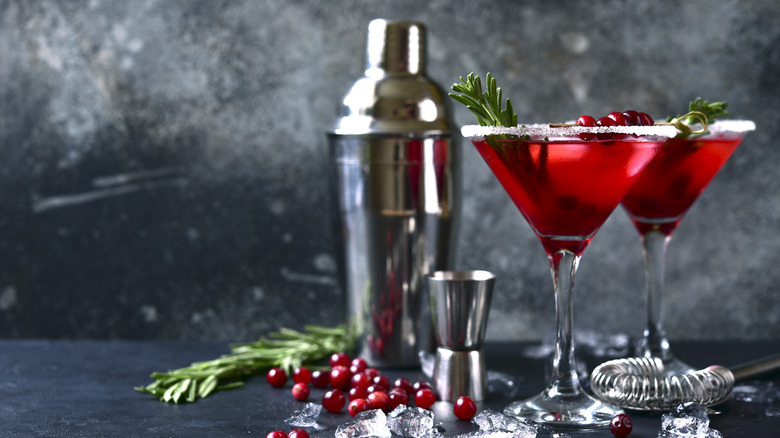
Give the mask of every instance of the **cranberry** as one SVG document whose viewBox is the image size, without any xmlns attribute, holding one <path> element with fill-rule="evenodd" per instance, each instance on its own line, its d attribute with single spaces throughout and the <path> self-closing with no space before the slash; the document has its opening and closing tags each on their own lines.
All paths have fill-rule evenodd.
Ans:
<svg viewBox="0 0 780 438">
<path fill-rule="evenodd" d="M 298 429 L 294 429 L 289 433 L 288 438 L 310 438 L 310 436 L 308 432 L 304 429 L 296 428 Z"/>
<path fill-rule="evenodd" d="M 618 414 L 612 418 L 609 427 L 612 434 L 619 438 L 622 438 L 627 436 L 631 433 L 632 429 L 632 422 L 629 416 L 625 414 Z"/>
<path fill-rule="evenodd" d="M 326 388 L 330 382 L 330 376 L 329 372 L 321 370 L 316 370 L 312 372 L 312 378 L 311 382 L 314 387 L 321 388 Z"/>
<path fill-rule="evenodd" d="M 296 368 L 293 372 L 292 378 L 295 383 L 307 383 L 311 382 L 312 378 L 312 373 L 307 367 L 302 366 Z"/>
<path fill-rule="evenodd" d="M 368 368 L 368 365 L 364 358 L 356 358 L 351 361 L 349 368 L 350 366 L 350 371 L 354 374 L 358 373 L 362 373 L 364 371 Z"/>
<path fill-rule="evenodd" d="M 357 387 L 366 388 L 371 385 L 371 378 L 364 373 L 359 373 L 351 376 L 350 387 L 354 388 Z"/>
<path fill-rule="evenodd" d="M 404 391 L 397 388 L 390 391 L 388 395 L 389 399 L 389 410 L 391 411 L 400 405 L 408 405 L 409 401 L 409 395 Z"/>
<path fill-rule="evenodd" d="M 330 356 L 329 362 L 331 368 L 338 366 L 342 366 L 349 367 L 351 360 L 347 354 L 342 352 L 334 353 Z"/>
<path fill-rule="evenodd" d="M 424 388 L 433 389 L 430 383 L 426 381 L 422 380 L 418 381 L 416 381 L 413 385 L 413 393 L 415 393 L 420 389 Z"/>
<path fill-rule="evenodd" d="M 408 394 L 411 394 L 413 391 L 413 386 L 409 380 L 405 378 L 397 378 L 393 383 L 393 388 L 397 388 L 402 390 Z"/>
<path fill-rule="evenodd" d="M 368 368 L 363 372 L 367 375 L 373 380 L 376 377 L 381 375 L 381 373 L 378 369 L 374 368 Z"/>
<path fill-rule="evenodd" d="M 371 385 L 366 388 L 366 389 L 368 393 L 377 392 L 386 392 L 388 391 L 384 388 L 380 386 L 375 385 Z"/>
<path fill-rule="evenodd" d="M 368 397 L 369 392 L 366 388 L 358 387 L 354 387 L 349 390 L 348 394 L 348 398 L 351 402 L 352 401 L 356 399 L 364 399 Z"/>
<path fill-rule="evenodd" d="M 373 381 L 374 386 L 378 386 L 382 388 L 386 391 L 390 389 L 390 381 L 388 377 L 383 375 L 378 375 L 380 376 L 375 377 Z"/>
<path fill-rule="evenodd" d="M 645 113 L 640 112 L 639 114 L 640 124 L 644 126 L 653 126 L 655 123 L 651 116 Z"/>
<path fill-rule="evenodd" d="M 344 391 L 348 391 L 350 387 L 350 383 L 351 377 L 348 367 L 344 366 L 337 366 L 331 369 L 329 378 L 329 382 L 332 387 Z"/>
<path fill-rule="evenodd" d="M 266 375 L 266 381 L 274 387 L 280 388 L 284 386 L 287 380 L 286 374 L 282 368 L 278 367 L 274 367 L 269 370 Z"/>
<path fill-rule="evenodd" d="M 634 126 L 641 125 L 641 121 L 638 112 L 633 110 L 629 110 L 622 113 L 627 122 L 629 126 Z"/>
<path fill-rule="evenodd" d="M 346 402 L 346 398 L 343 393 L 343 392 L 337 389 L 332 389 L 324 394 L 321 401 L 324 408 L 328 411 L 332 413 L 338 412 L 345 406 Z"/>
<path fill-rule="evenodd" d="M 283 431 L 279 430 L 275 430 L 269 433 L 268 433 L 266 438 L 288 438 L 288 434 Z"/>
<path fill-rule="evenodd" d="M 617 126 L 628 126 L 628 121 L 624 115 L 623 113 L 619 112 L 610 112 L 607 117 L 613 120 Z"/>
<path fill-rule="evenodd" d="M 576 125 L 588 127 L 592 127 L 596 126 L 596 120 L 592 116 L 586 115 L 582 115 L 576 120 Z M 586 141 L 594 139 L 597 136 L 593 133 L 578 133 L 579 138 Z"/>
<path fill-rule="evenodd" d="M 299 382 L 294 384 L 292 388 L 292 394 L 295 399 L 299 401 L 304 401 L 308 398 L 310 393 L 310 389 L 307 383 L 303 383 Z"/>
<path fill-rule="evenodd" d="M 618 124 L 614 120 L 608 117 L 600 117 L 596 122 L 596 126 L 604 126 L 608 127 L 615 126 Z M 596 135 L 599 140 L 612 139 L 616 138 L 616 134 L 612 133 L 600 133 Z"/>
<path fill-rule="evenodd" d="M 421 408 L 428 409 L 434 404 L 436 398 L 432 390 L 427 388 L 422 388 L 415 393 L 414 400 L 416 405 Z"/>
<path fill-rule="evenodd" d="M 371 409 L 371 405 L 369 401 L 363 398 L 352 400 L 349 404 L 347 408 L 349 414 L 353 417 L 359 413 Z"/>
<path fill-rule="evenodd" d="M 386 412 L 388 412 L 389 404 L 389 395 L 385 392 L 381 391 L 377 391 L 369 394 L 368 399 L 372 409 L 381 409 Z"/>
<path fill-rule="evenodd" d="M 462 420 L 471 420 L 476 413 L 477 408 L 475 402 L 470 398 L 466 396 L 460 396 L 456 401 L 454 405 L 454 412 L 455 416 Z"/>
</svg>

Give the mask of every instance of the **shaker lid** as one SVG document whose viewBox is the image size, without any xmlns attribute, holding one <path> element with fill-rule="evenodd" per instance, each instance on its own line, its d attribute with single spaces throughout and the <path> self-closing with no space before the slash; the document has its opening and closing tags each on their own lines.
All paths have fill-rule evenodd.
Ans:
<svg viewBox="0 0 780 438">
<path fill-rule="evenodd" d="M 421 23 L 406 21 L 393 22 L 383 19 L 376 19 L 369 22 L 368 33 L 367 56 L 367 76 L 372 76 L 372 71 L 379 70 L 390 73 L 401 73 L 424 74 L 425 62 L 426 33 L 425 28 Z"/>
</svg>

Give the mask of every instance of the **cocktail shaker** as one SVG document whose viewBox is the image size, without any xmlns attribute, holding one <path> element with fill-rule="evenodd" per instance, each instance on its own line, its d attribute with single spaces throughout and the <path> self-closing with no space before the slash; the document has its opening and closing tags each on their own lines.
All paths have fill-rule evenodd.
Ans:
<svg viewBox="0 0 780 438">
<path fill-rule="evenodd" d="M 424 275 L 433 271 L 450 269 L 453 262 L 459 218 L 460 190 L 459 156 L 445 92 L 425 75 L 425 28 L 421 23 L 394 22 L 378 19 L 369 24 L 366 75 L 356 81 L 343 99 L 337 121 L 328 133 L 338 218 L 338 261 L 341 285 L 345 291 L 349 317 L 360 333 L 358 354 L 376 367 L 419 367 L 419 350 L 433 351 L 434 343 Z"/>
</svg>

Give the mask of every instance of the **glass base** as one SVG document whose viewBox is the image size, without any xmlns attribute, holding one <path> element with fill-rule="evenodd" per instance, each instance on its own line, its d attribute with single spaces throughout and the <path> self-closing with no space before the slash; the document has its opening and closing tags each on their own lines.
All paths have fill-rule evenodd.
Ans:
<svg viewBox="0 0 780 438">
<path fill-rule="evenodd" d="M 616 406 L 602 402 L 582 392 L 572 396 L 566 396 L 560 395 L 550 396 L 545 392 L 526 400 L 513 402 L 504 409 L 504 415 L 520 419 L 525 419 L 559 428 L 576 429 L 600 429 L 609 427 L 610 422 L 614 416 L 623 413 L 622 409 Z"/>
</svg>

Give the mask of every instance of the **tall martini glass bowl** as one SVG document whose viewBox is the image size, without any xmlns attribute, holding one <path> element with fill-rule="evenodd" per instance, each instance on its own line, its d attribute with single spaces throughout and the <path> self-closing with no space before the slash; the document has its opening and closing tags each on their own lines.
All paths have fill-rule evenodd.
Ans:
<svg viewBox="0 0 780 438">
<path fill-rule="evenodd" d="M 548 256 L 554 282 L 556 317 L 556 347 L 551 378 L 545 390 L 535 397 L 511 403 L 504 410 L 506 415 L 567 428 L 606 428 L 613 416 L 621 412 L 619 408 L 599 401 L 585 393 L 579 384 L 574 357 L 573 331 L 573 295 L 574 277 L 582 254 L 596 233 L 667 138 L 676 135 L 674 126 L 603 126 L 599 127 L 540 125 L 524 125 L 515 127 L 463 126 L 461 133 L 471 141 L 538 237 Z"/>
<path fill-rule="evenodd" d="M 709 125 L 704 135 L 688 138 L 672 138 L 668 140 L 628 192 L 622 202 L 622 206 L 636 227 L 642 242 L 644 252 L 648 306 L 647 311 L 647 324 L 644 335 L 637 348 L 637 354 L 646 357 L 657 357 L 663 359 L 665 375 L 683 374 L 695 369 L 674 357 L 664 330 L 662 300 L 667 249 L 673 233 L 693 203 L 702 193 L 742 141 L 746 133 L 755 129 L 753 121 L 737 120 L 716 121 Z"/>
</svg>

